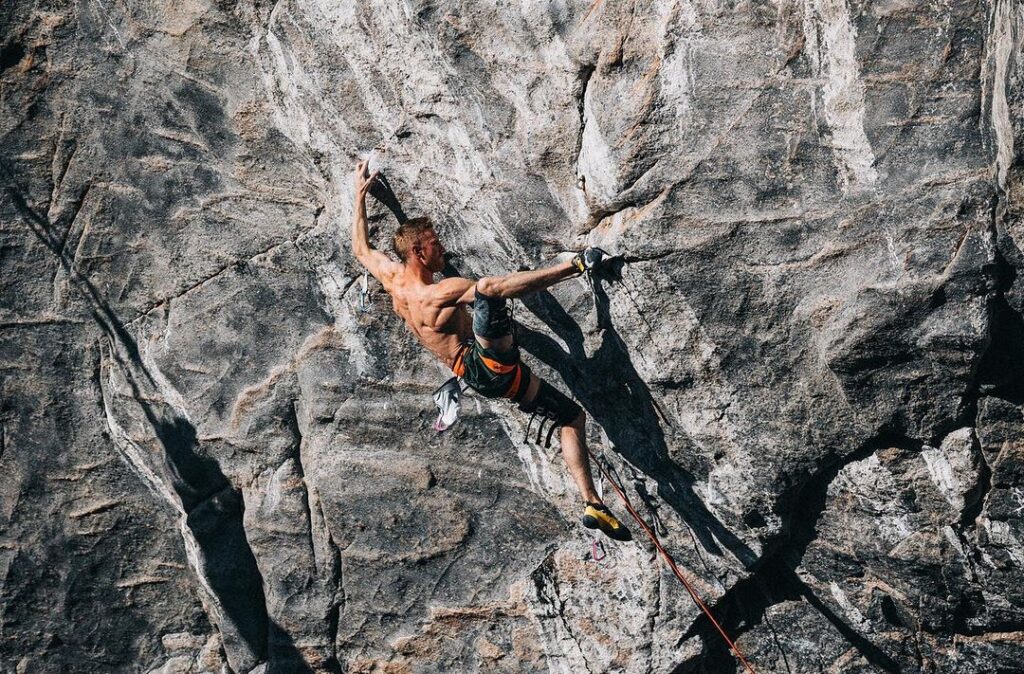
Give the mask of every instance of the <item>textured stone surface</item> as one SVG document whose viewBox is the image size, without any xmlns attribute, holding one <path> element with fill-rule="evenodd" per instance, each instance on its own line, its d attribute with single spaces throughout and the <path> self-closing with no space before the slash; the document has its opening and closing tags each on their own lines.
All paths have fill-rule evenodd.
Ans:
<svg viewBox="0 0 1024 674">
<path fill-rule="evenodd" d="M 716 633 L 646 542 L 614 545 L 597 561 L 558 452 L 522 442 L 526 422 L 503 405 L 469 396 L 457 427 L 436 435 L 429 393 L 448 375 L 409 336 L 376 283 L 363 305 L 347 237 L 354 159 L 376 146 L 394 198 L 370 206 L 375 242 L 386 249 L 396 212 L 433 217 L 458 269 L 472 277 L 529 267 L 592 243 L 626 258 L 625 283 L 597 289 L 573 280 L 517 304 L 521 341 L 539 371 L 569 389 L 591 415 L 590 439 L 759 671 L 1016 672 L 1024 649 L 1024 417 L 1024 160 L 1024 11 L 1015 0 L 919 3 L 890 0 L 681 0 L 677 2 L 327 2 L 225 3 L 14 0 L 0 10 L 0 672 L 723 672 L 737 667 Z"/>
</svg>

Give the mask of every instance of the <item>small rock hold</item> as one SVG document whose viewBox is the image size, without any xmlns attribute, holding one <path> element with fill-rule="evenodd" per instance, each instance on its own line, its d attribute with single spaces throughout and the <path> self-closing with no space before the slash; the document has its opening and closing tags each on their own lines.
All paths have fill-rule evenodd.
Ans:
<svg viewBox="0 0 1024 674">
<path fill-rule="evenodd" d="M 504 655 L 500 648 L 485 638 L 483 637 L 478 639 L 477 646 L 477 650 L 482 659 L 489 660 L 496 660 L 502 658 Z"/>
<path fill-rule="evenodd" d="M 164 648 L 169 652 L 175 652 L 185 650 L 191 650 L 200 648 L 204 643 L 204 637 L 201 635 L 196 635 L 185 632 L 164 634 L 160 641 Z"/>
<path fill-rule="evenodd" d="M 192 665 L 191 657 L 182 655 L 173 657 L 168 660 L 160 667 L 150 670 L 148 674 L 191 674 L 195 671 Z"/>
<path fill-rule="evenodd" d="M 197 659 L 197 664 L 202 672 L 220 672 L 226 665 L 223 655 L 221 638 L 219 634 L 215 633 L 208 638 L 204 646 Z"/>
</svg>

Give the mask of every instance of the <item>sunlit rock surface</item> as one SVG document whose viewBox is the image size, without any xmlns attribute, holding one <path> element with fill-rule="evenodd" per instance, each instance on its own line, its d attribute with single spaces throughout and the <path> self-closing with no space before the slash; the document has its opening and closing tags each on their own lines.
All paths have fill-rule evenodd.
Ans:
<svg viewBox="0 0 1024 674">
<path fill-rule="evenodd" d="M 0 8 L 0 672 L 362 672 L 741 672 L 720 637 L 634 525 L 637 542 L 595 547 L 556 449 L 524 442 L 527 421 L 506 404 L 467 396 L 459 424 L 439 436 L 429 393 L 450 375 L 409 336 L 375 281 L 365 296 L 348 242 L 354 161 L 375 147 L 389 187 L 370 202 L 375 243 L 386 250 L 398 217 L 430 215 L 462 274 L 475 277 L 542 265 L 562 253 L 597 244 L 628 261 L 622 285 L 566 283 L 516 303 L 520 339 L 533 365 L 588 409 L 590 440 L 758 672 L 1016 672 L 1024 654 L 1024 110 L 1024 9 L 1014 0 L 918 3 L 899 0 L 790 0 L 625 2 L 144 2 L 13 0 Z"/>
</svg>

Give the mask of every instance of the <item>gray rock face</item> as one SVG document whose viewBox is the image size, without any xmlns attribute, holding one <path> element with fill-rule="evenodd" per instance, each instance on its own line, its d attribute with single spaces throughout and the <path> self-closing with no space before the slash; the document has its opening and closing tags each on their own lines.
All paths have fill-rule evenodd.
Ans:
<svg viewBox="0 0 1024 674">
<path fill-rule="evenodd" d="M 354 160 L 374 148 L 390 188 L 369 204 L 376 245 L 387 250 L 396 217 L 429 214 L 463 275 L 482 276 L 542 265 L 560 253 L 598 244 L 628 261 L 622 285 L 562 284 L 518 302 L 519 338 L 536 370 L 570 392 L 589 412 L 589 439 L 758 672 L 1016 672 L 1024 654 L 1024 154 L 1024 10 L 1017 1 L 911 3 L 898 0 L 754 0 L 739 2 L 328 3 L 315 0 L 241 4 L 16 0 L 0 10 L 0 672 L 723 672 L 743 670 L 647 541 L 594 547 L 558 451 L 523 441 L 527 421 L 504 404 L 469 395 L 454 429 L 436 434 L 429 392 L 450 375 L 413 340 L 374 281 L 365 297 L 348 241 Z"/>
</svg>

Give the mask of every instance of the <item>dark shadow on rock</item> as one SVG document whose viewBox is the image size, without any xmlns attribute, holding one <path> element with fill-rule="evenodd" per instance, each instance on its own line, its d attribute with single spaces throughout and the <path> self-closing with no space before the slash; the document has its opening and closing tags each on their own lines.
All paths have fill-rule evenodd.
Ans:
<svg viewBox="0 0 1024 674">
<path fill-rule="evenodd" d="M 223 608 L 224 614 L 250 652 L 259 660 L 267 657 L 268 618 L 262 578 L 246 536 L 243 523 L 244 507 L 240 493 L 234 489 L 215 461 L 199 454 L 195 427 L 186 419 L 152 405 L 140 390 L 133 374 L 134 368 L 124 366 L 122 370 L 137 402 L 156 434 L 163 451 L 157 459 L 162 465 L 164 478 L 181 501 L 187 524 L 199 548 L 204 580 Z M 224 637 L 228 643 L 233 635 L 226 633 Z"/>
<path fill-rule="evenodd" d="M 898 663 L 881 649 L 847 623 L 824 603 L 817 596 L 799 577 L 796 573 L 792 572 L 789 579 L 800 591 L 802 597 L 823 615 L 852 646 L 871 664 L 877 668 L 890 674 L 899 674 L 902 670 Z"/>
<path fill-rule="evenodd" d="M 978 378 L 980 392 L 986 395 L 994 395 L 1018 404 L 1024 404 L 1024 316 L 1020 313 L 1021 306 L 1012 306 L 1009 295 L 1019 304 L 1024 298 L 1020 296 L 1024 288 L 1017 287 L 1019 280 L 1019 270 L 1024 269 L 1024 256 L 1009 236 L 1004 234 L 998 238 L 996 261 L 996 294 L 990 305 L 990 328 L 991 340 L 979 367 Z"/>
<path fill-rule="evenodd" d="M 824 467 L 810 478 L 792 498 L 790 508 L 782 506 L 791 497 L 787 494 L 780 498 L 778 510 L 792 513 L 788 528 L 789 540 L 768 562 L 770 569 L 763 574 L 767 582 L 785 586 L 802 597 L 833 625 L 836 629 L 868 662 L 881 671 L 896 673 L 901 671 L 899 664 L 889 655 L 844 620 L 822 600 L 798 573 L 808 548 L 817 537 L 817 527 L 828 506 L 828 489 L 845 467 L 868 458 L 880 450 L 891 447 L 901 447 L 912 453 L 918 453 L 924 448 L 921 443 L 886 429 L 856 451 Z"/>
<path fill-rule="evenodd" d="M 785 560 L 775 556 L 761 567 L 761 572 L 739 582 L 730 592 L 728 598 L 718 602 L 714 608 L 716 618 L 730 637 L 735 639 L 757 625 L 766 622 L 766 609 L 785 601 L 804 600 L 824 617 L 849 644 L 869 663 L 879 671 L 896 674 L 902 671 L 898 662 L 850 625 L 816 595 Z M 706 616 L 700 616 L 681 641 L 697 636 L 702 640 L 701 654 L 682 663 L 672 670 L 672 674 L 716 673 L 736 670 L 739 661 Z M 783 659 L 788 662 L 789 656 L 780 644 L 776 644 Z"/>
<path fill-rule="evenodd" d="M 714 607 L 714 615 L 726 633 L 734 640 L 757 625 L 765 621 L 767 608 L 779 603 L 798 599 L 800 595 L 789 583 L 779 583 L 774 580 L 779 564 L 774 558 L 761 567 L 761 572 L 738 582 Z M 681 643 L 695 636 L 700 638 L 702 645 L 700 653 L 681 663 L 671 670 L 671 674 L 694 674 L 700 672 L 738 672 L 739 662 L 727 644 L 705 615 L 701 615 L 680 639 Z M 783 659 L 788 662 L 788 654 L 780 647 Z M 773 582 L 766 582 L 766 578 L 771 578 Z M 757 669 L 759 663 L 752 662 Z"/>
<path fill-rule="evenodd" d="M 123 346 L 129 358 L 141 366 L 141 359 L 136 343 L 111 308 L 88 278 L 79 272 L 65 249 L 66 241 L 51 222 L 27 204 L 12 172 L 5 161 L 0 158 L 0 171 L 4 174 L 6 190 L 15 208 L 34 234 L 56 257 L 74 284 L 82 291 L 90 305 L 91 312 L 102 330 L 113 340 Z M 150 384 L 155 383 L 150 376 Z M 148 375 L 143 366 L 143 371 Z"/>
<path fill-rule="evenodd" d="M 215 461 L 196 453 L 197 441 L 195 428 L 190 422 L 180 417 L 174 416 L 168 419 L 163 418 L 147 403 L 140 400 L 140 403 L 164 450 L 163 461 L 166 476 L 181 500 L 185 513 L 191 513 L 200 503 L 229 486 L 226 478 Z M 137 401 L 141 392 L 136 390 Z"/>
<path fill-rule="evenodd" d="M 400 225 L 409 219 L 405 213 L 385 174 L 382 171 L 375 182 L 370 189 L 370 195 L 383 204 L 394 216 Z"/>
<path fill-rule="evenodd" d="M 979 371 L 980 388 L 983 393 L 1003 398 L 1016 404 L 1024 404 L 1024 318 L 1011 307 L 1004 297 L 999 296 L 992 303 L 991 342 L 983 358 Z"/>
<path fill-rule="evenodd" d="M 270 657 L 266 674 L 313 674 L 314 670 L 309 666 L 289 634 L 275 622 L 271 621 L 269 635 L 269 647 Z M 326 671 L 340 674 L 341 669 L 337 661 L 328 663 Z"/>
<path fill-rule="evenodd" d="M 789 540 L 760 562 L 755 573 L 735 584 L 714 606 L 715 616 L 732 639 L 736 639 L 765 620 L 765 612 L 771 606 L 782 602 L 802 599 L 819 612 L 861 656 L 879 671 L 898 674 L 902 669 L 897 661 L 848 623 L 819 597 L 798 572 L 808 548 L 816 538 L 818 524 L 827 507 L 828 489 L 844 467 L 867 458 L 882 448 L 897 446 L 916 452 L 921 450 L 921 444 L 887 432 L 881 434 L 855 452 L 824 467 L 805 482 L 803 487 L 784 497 L 785 509 L 780 505 L 777 509 L 792 513 L 787 533 Z M 706 616 L 700 616 L 680 641 L 699 636 L 703 645 L 701 653 L 677 666 L 671 674 L 687 674 L 735 671 L 736 663 L 734 655 Z M 783 658 L 789 660 L 783 650 Z"/>
<path fill-rule="evenodd" d="M 440 273 L 443 278 L 451 278 L 462 277 L 464 276 L 460 269 L 456 266 L 455 261 L 459 255 L 449 252 L 444 253 L 445 266 Z"/>
<path fill-rule="evenodd" d="M 196 505 L 187 515 L 186 521 L 201 551 L 205 579 L 218 599 L 225 613 L 250 651 L 259 659 L 267 658 L 268 620 L 261 576 L 242 524 L 243 506 L 240 494 L 228 485 L 223 490 Z"/>
<path fill-rule="evenodd" d="M 813 537 L 818 520 L 824 511 L 827 488 L 843 466 L 866 457 L 880 447 L 899 444 L 900 439 L 886 436 L 820 471 L 800 492 L 783 498 L 796 503 L 787 544 L 777 549 L 770 557 L 757 560 L 752 550 L 709 511 L 694 489 L 695 477 L 670 459 L 662 427 L 665 418 L 633 365 L 626 346 L 611 322 L 607 295 L 599 283 L 594 288 L 599 327 L 603 328 L 602 343 L 592 356 L 587 357 L 581 328 L 546 290 L 523 298 L 522 303 L 568 346 L 568 353 L 552 338 L 518 323 L 519 342 L 524 349 L 557 371 L 591 416 L 601 425 L 619 453 L 659 485 L 658 494 L 686 520 L 703 548 L 714 554 L 721 554 L 721 545 L 755 573 L 733 586 L 713 607 L 727 632 L 734 638 L 763 621 L 766 609 L 778 602 L 802 598 L 813 607 L 872 665 L 883 672 L 900 672 L 899 663 L 841 618 L 795 572 Z M 705 646 L 701 655 L 678 666 L 674 673 L 735 671 L 736 661 L 728 647 L 706 617 L 700 617 L 683 639 L 698 635 Z"/>
<path fill-rule="evenodd" d="M 0 160 L 0 170 L 4 174 L 7 191 L 16 209 L 35 235 L 58 259 L 74 285 L 82 292 L 99 327 L 108 339 L 111 355 L 118 363 L 136 401 L 153 429 L 163 451 L 152 459 L 180 500 L 186 516 L 186 523 L 199 545 L 207 583 L 222 605 L 227 618 L 237 628 L 239 636 L 258 659 L 265 659 L 267 650 L 268 620 L 261 576 L 244 532 L 242 499 L 214 460 L 199 454 L 195 426 L 166 406 L 152 405 L 150 392 L 159 388 L 141 357 L 137 343 L 116 314 L 87 276 L 78 271 L 54 225 L 27 204 L 12 172 L 4 161 Z"/>
<path fill-rule="evenodd" d="M 659 485 L 658 493 L 690 526 L 703 547 L 710 553 L 721 556 L 723 547 L 748 568 L 756 564 L 757 558 L 754 552 L 707 508 L 694 488 L 696 478 L 670 458 L 662 426 L 666 420 L 647 386 L 634 367 L 627 347 L 611 322 L 608 297 L 600 283 L 595 283 L 594 289 L 599 325 L 603 330 L 601 346 L 589 357 L 585 354 L 583 333 L 580 328 L 549 292 L 543 291 L 521 298 L 523 305 L 549 327 L 568 347 L 568 353 L 551 337 L 517 324 L 521 347 L 558 372 L 574 395 L 606 433 L 618 453 Z"/>
</svg>

